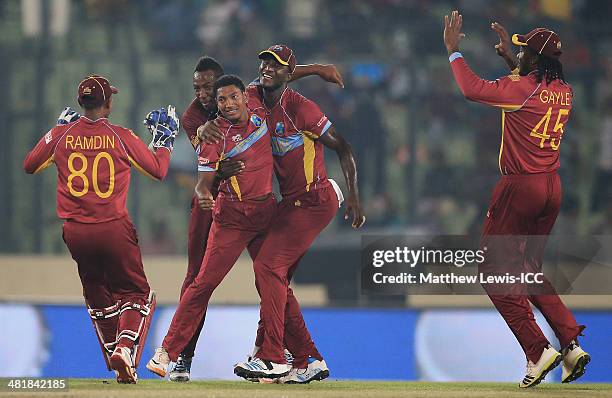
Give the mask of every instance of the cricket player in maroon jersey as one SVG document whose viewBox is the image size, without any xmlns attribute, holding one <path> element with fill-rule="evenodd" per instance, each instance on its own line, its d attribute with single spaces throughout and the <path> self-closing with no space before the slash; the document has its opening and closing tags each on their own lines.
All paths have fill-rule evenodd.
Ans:
<svg viewBox="0 0 612 398">
<path fill-rule="evenodd" d="M 565 82 L 561 61 L 561 41 L 556 33 L 546 28 L 537 28 L 524 35 L 513 35 L 512 42 L 520 47 L 517 73 L 492 81 L 483 80 L 470 69 L 459 50 L 459 42 L 464 35 L 461 31 L 462 17 L 456 10 L 449 17 L 445 16 L 444 40 L 455 79 L 466 99 L 497 107 L 502 110 L 502 135 L 498 166 L 502 175 L 493 192 L 483 230 L 482 244 L 489 247 L 488 257 L 495 259 L 482 265 L 481 272 L 492 273 L 503 263 L 514 271 L 541 272 L 545 239 L 540 238 L 549 235 L 560 209 L 561 197 L 561 182 L 557 170 L 559 166 L 559 149 L 572 107 L 573 94 L 571 86 Z M 527 372 L 519 387 L 530 387 L 539 384 L 549 371 L 563 361 L 562 382 L 570 382 L 583 375 L 590 356 L 578 345 L 577 338 L 583 330 L 548 281 L 544 279 L 544 294 L 532 294 L 521 284 L 516 284 L 501 292 L 483 285 L 493 303 L 517 338 L 527 357 Z M 560 343 L 561 353 L 557 352 L 550 344 L 535 321 L 530 302 L 544 315 Z M 501 25 L 494 23 L 491 27 L 499 34 L 500 43 L 494 47 L 514 71 L 517 62 L 510 56 L 510 37 Z M 492 238 L 502 234 L 504 238 Z M 503 249 L 495 253 L 495 247 Z"/>
<path fill-rule="evenodd" d="M 217 107 L 213 91 L 214 82 L 223 74 L 223 67 L 213 57 L 203 56 L 198 61 L 193 74 L 193 85 L 195 97 L 182 116 L 181 123 L 195 151 L 199 151 L 200 142 L 197 135 L 197 129 L 217 116 Z M 197 275 L 203 259 L 212 219 L 212 211 L 200 208 L 197 204 L 197 197 L 194 193 L 191 205 L 188 240 L 188 269 L 181 290 L 181 297 Z M 190 369 L 196 346 L 204 321 L 203 317 L 192 338 L 177 360 L 169 375 L 170 381 L 188 381 L 190 377 Z M 317 75 L 326 81 L 331 82 L 343 87 L 342 77 L 334 65 L 310 64 L 308 65 L 297 65 L 291 80 L 295 80 L 312 75 Z M 213 193 L 216 197 L 216 188 L 219 182 L 239 173 L 244 169 L 244 163 L 227 159 L 220 162 L 217 172 L 217 179 L 214 185 Z"/>
<path fill-rule="evenodd" d="M 261 62 L 259 84 L 248 86 L 249 98 L 258 98 L 264 103 L 267 115 L 266 119 L 271 130 L 275 172 L 279 182 L 282 200 L 279 204 L 278 213 L 254 262 L 256 285 L 261 298 L 261 321 L 256 346 L 260 347 L 248 361 L 237 365 L 234 370 L 237 375 L 248 379 L 259 378 L 277 378 L 286 365 L 283 349 L 285 344 L 294 357 L 291 373 L 279 381 L 289 383 L 306 383 L 328 377 L 329 371 L 322 357 L 316 348 L 304 322 L 299 305 L 289 285 L 290 281 L 299 261 L 319 233 L 326 227 L 336 214 L 341 198 L 341 192 L 335 183 L 328 180 L 324 160 L 324 146 L 338 153 L 348 188 L 345 219 L 352 215 L 352 227 L 358 228 L 366 221 L 359 202 L 355 161 L 350 145 L 335 129 L 316 104 L 286 86 L 295 68 L 296 58 L 291 49 L 284 45 L 275 45 L 260 53 Z"/>
<path fill-rule="evenodd" d="M 78 84 L 78 102 L 85 112 L 82 117 L 68 108 L 61 115 L 57 126 L 51 129 L 25 158 L 23 167 L 28 174 L 36 173 L 55 163 L 57 170 L 57 215 L 63 219 L 63 238 L 77 264 L 86 304 L 99 340 L 108 369 L 116 371 L 118 383 L 136 383 L 136 371 L 155 307 L 155 294 L 150 288 L 144 272 L 136 231 L 127 212 L 126 202 L 130 181 L 130 167 L 134 166 L 146 175 L 157 180 L 163 179 L 167 173 L 174 139 L 178 130 L 178 121 L 171 106 L 168 111 L 163 109 L 164 117 L 155 124 L 152 151 L 129 129 L 110 123 L 108 119 L 112 109 L 112 95 L 119 91 L 104 77 L 91 75 Z"/>
<path fill-rule="evenodd" d="M 195 97 L 182 116 L 181 124 L 197 154 L 200 148 L 200 143 L 196 132 L 198 127 L 206 122 L 217 118 L 217 108 L 212 90 L 215 80 L 223 75 L 223 68 L 213 57 L 203 56 L 198 60 L 193 75 L 193 85 Z M 201 208 L 197 203 L 197 197 L 194 193 L 191 205 L 188 231 L 188 265 L 186 275 L 181 289 L 180 298 L 198 274 L 203 259 L 212 221 L 212 212 Z M 190 369 L 199 335 L 204 323 L 203 318 L 193 336 L 177 360 L 175 365 L 171 371 L 169 377 L 171 381 L 188 381 L 190 377 Z M 216 190 L 220 181 L 240 173 L 245 165 L 239 161 L 226 160 L 219 163 L 217 178 L 213 187 L 213 195 L 217 194 Z"/>
<path fill-rule="evenodd" d="M 238 77 L 226 74 L 216 81 L 213 87 L 220 115 L 217 119 L 223 131 L 223 139 L 217 144 L 201 145 L 198 160 L 199 179 L 196 188 L 199 207 L 213 211 L 213 221 L 202 266 L 197 276 L 184 293 L 163 342 L 147 365 L 148 369 L 164 378 L 170 360 L 175 361 L 193 335 L 205 314 L 209 300 L 213 292 L 233 266 L 243 250 L 247 248 L 254 259 L 254 250 L 258 250 L 276 210 L 276 201 L 272 192 L 272 180 L 273 166 L 268 127 L 265 120 L 265 108 L 252 97 L 248 103 L 244 85 Z M 213 186 L 218 163 L 227 158 L 242 161 L 246 168 L 240 173 L 220 183 L 217 198 L 213 198 Z"/>
</svg>

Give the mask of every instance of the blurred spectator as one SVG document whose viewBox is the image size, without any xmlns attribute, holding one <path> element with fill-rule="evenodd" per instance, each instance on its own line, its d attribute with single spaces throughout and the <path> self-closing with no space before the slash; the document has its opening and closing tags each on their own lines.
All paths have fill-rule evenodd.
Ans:
<svg viewBox="0 0 612 398">
<path fill-rule="evenodd" d="M 612 59 L 607 49 L 612 45 L 612 27 L 606 21 L 612 10 L 612 2 L 575 0 L 453 0 L 358 0 L 336 1 L 308 0 L 190 0 L 180 1 L 74 0 L 71 5 L 69 32 L 63 40 L 56 38 L 39 58 L 45 60 L 45 110 L 33 110 L 26 96 L 39 68 L 22 67 L 38 49 L 22 34 L 20 2 L 2 2 L 0 8 L 7 75 L 3 82 L 6 94 L 7 131 L 30 130 L 21 115 L 42 111 L 50 122 L 72 94 L 61 89 L 77 75 L 105 72 L 124 85 L 117 100 L 132 103 L 129 114 L 117 113 L 118 121 L 137 121 L 149 110 L 174 101 L 182 111 L 192 98 L 190 75 L 195 61 L 203 52 L 221 60 L 227 73 L 236 73 L 248 81 L 256 76 L 259 50 L 280 41 L 294 48 L 300 63 L 334 63 L 341 69 L 347 87 L 343 90 L 310 77 L 294 84 L 300 91 L 316 101 L 352 144 L 357 155 L 361 192 L 370 226 L 391 227 L 400 224 L 446 232 L 479 234 L 492 187 L 498 177 L 498 152 L 501 138 L 500 111 L 474 106 L 464 100 L 453 82 L 442 38 L 442 16 L 457 7 L 464 13 L 466 37 L 463 48 L 476 72 L 493 80 L 509 71 L 493 49 L 498 40 L 489 23 L 497 20 L 514 33 L 545 25 L 557 30 L 562 40 L 564 74 L 574 89 L 574 107 L 563 142 L 561 172 L 566 200 L 559 221 L 561 231 L 587 231 L 594 220 L 607 220 L 612 194 Z M 19 198 L 33 196 L 34 188 L 27 184 L 16 188 L 8 210 L 13 251 L 26 251 L 32 241 L 22 239 L 46 214 L 30 214 Z M 180 235 L 175 242 L 169 230 L 186 230 L 185 219 L 158 220 L 140 230 L 157 241 L 145 242 L 149 250 L 180 251 L 186 237 Z M 173 167 L 187 174 L 173 173 L 187 181 L 194 173 L 190 144 L 178 142 Z M 148 186 L 136 184 L 131 205 L 141 210 L 135 218 L 150 219 Z M 174 182 L 153 188 L 167 196 L 176 195 L 177 186 L 191 196 L 190 182 Z M 9 153 L 23 153 L 33 137 L 14 137 Z M 16 169 L 10 169 L 0 182 L 6 187 L 19 180 Z M 331 177 L 342 180 L 335 157 L 327 158 Z M 38 195 L 51 195 L 45 184 Z"/>
</svg>

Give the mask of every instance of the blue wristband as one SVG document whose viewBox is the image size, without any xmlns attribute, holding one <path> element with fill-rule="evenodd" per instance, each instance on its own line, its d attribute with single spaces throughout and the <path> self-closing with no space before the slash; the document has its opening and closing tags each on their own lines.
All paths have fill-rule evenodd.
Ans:
<svg viewBox="0 0 612 398">
<path fill-rule="evenodd" d="M 462 54 L 459 52 L 453 52 L 449 57 L 449 62 L 453 62 L 455 59 L 459 58 L 463 58 Z"/>
</svg>

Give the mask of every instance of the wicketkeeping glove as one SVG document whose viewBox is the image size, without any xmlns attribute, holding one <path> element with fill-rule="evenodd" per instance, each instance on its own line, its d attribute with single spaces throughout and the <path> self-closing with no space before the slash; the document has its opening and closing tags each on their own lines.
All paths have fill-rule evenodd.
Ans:
<svg viewBox="0 0 612 398">
<path fill-rule="evenodd" d="M 172 150 L 175 137 L 177 136 L 179 128 L 179 119 L 176 115 L 175 106 L 170 105 L 166 108 L 162 108 L 149 112 L 143 122 L 153 137 L 152 139 L 151 146 L 155 148 L 164 147 Z"/>
<path fill-rule="evenodd" d="M 65 107 L 59 116 L 57 120 L 57 125 L 63 125 L 68 124 L 75 121 L 79 119 L 81 115 L 75 111 L 70 107 Z"/>
</svg>

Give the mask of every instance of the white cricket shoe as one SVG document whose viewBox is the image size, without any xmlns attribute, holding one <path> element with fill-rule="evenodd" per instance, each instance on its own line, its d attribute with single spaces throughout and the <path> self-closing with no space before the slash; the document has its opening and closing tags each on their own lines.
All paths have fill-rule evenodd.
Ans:
<svg viewBox="0 0 612 398">
<path fill-rule="evenodd" d="M 276 363 L 260 359 L 261 358 L 253 357 L 251 359 L 245 362 L 239 363 L 234 367 L 234 373 L 238 376 L 247 379 L 275 379 L 286 375 L 291 371 L 291 366 L 286 364 Z"/>
<path fill-rule="evenodd" d="M 167 373 L 167 369 L 170 363 L 170 359 L 168 354 L 166 350 L 162 347 L 158 347 L 155 351 L 154 355 L 149 361 L 146 366 L 146 368 L 157 375 L 161 377 L 165 377 Z"/>
<path fill-rule="evenodd" d="M 192 361 L 192 357 L 188 357 L 181 354 L 178 358 L 174 366 L 170 372 L 169 377 L 170 381 L 177 382 L 186 382 L 190 380 L 190 372 Z"/>
<path fill-rule="evenodd" d="M 121 384 L 135 384 L 137 381 L 137 377 L 133 365 L 130 348 L 125 347 L 117 347 L 113 352 L 110 358 L 110 366 L 115 372 L 117 382 Z"/>
<path fill-rule="evenodd" d="M 284 350 L 284 356 L 287 363 L 287 364 L 292 365 L 294 358 L 291 352 L 286 348 Z M 260 348 L 259 346 L 254 346 L 254 348 L 252 354 L 248 355 L 247 356 L 247 363 L 251 358 L 255 357 Z"/>
<path fill-rule="evenodd" d="M 578 379 L 583 375 L 584 375 L 586 366 L 591 361 L 590 355 L 587 353 L 573 340 L 567 348 L 563 352 L 562 375 L 562 383 L 568 383 Z"/>
<path fill-rule="evenodd" d="M 270 384 L 275 383 L 278 379 L 264 378 L 247 378 L 247 380 L 253 382 L 257 383 L 258 382 L 264 384 Z M 288 365 L 292 366 L 294 360 L 293 356 L 289 350 L 285 348 L 284 351 L 284 356 L 286 361 Z M 260 348 L 259 346 L 254 346 L 254 350 L 253 350 L 252 354 L 246 356 L 246 362 L 248 362 L 255 357 Z M 239 363 L 235 363 L 234 367 L 238 366 Z"/>
<path fill-rule="evenodd" d="M 324 360 L 314 360 L 309 362 L 307 368 L 304 369 L 292 368 L 288 375 L 278 379 L 279 383 L 286 384 L 306 384 L 312 381 L 320 381 L 328 377 L 329 377 L 329 370 Z"/>
<path fill-rule="evenodd" d="M 561 354 L 552 347 L 549 344 L 543 351 L 540 358 L 535 365 L 532 361 L 528 360 L 527 365 L 526 375 L 519 385 L 519 387 L 524 388 L 532 387 L 540 383 L 552 369 L 559 365 L 562 359 Z"/>
</svg>

